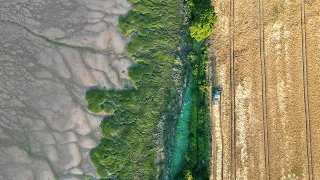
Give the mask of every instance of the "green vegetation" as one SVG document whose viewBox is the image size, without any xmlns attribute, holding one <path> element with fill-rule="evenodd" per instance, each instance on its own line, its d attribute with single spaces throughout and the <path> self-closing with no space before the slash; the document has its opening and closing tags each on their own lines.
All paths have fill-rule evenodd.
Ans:
<svg viewBox="0 0 320 180">
<path fill-rule="evenodd" d="M 173 179 L 185 180 L 183 179 L 204 180 L 209 179 L 209 168 L 210 164 L 209 153 L 210 151 L 209 140 L 211 136 L 210 121 L 208 115 L 209 112 L 208 107 L 208 100 L 207 96 L 208 88 L 207 75 L 206 70 L 208 62 L 207 47 L 209 44 L 206 39 L 212 32 L 217 18 L 210 3 L 210 0 L 188 0 L 187 5 L 187 16 L 191 25 L 190 28 L 190 36 L 187 38 L 190 45 L 189 50 L 185 55 L 185 65 L 190 68 L 192 79 L 191 94 L 192 100 L 189 124 L 188 123 L 189 141 L 189 146 L 188 151 L 185 156 L 185 160 L 183 166 L 178 174 L 173 174 Z"/>
<path fill-rule="evenodd" d="M 193 77 L 191 89 L 192 96 L 192 100 L 188 130 L 189 130 L 189 147 L 188 151 L 185 156 L 185 162 L 184 166 L 177 176 L 173 179 L 185 179 L 204 180 L 209 179 L 209 164 L 210 166 L 209 153 L 210 149 L 209 142 L 209 137 L 211 137 L 209 126 L 210 122 L 208 116 L 208 111 L 207 90 L 208 90 L 206 69 L 208 61 L 205 41 L 200 43 L 194 42 L 192 50 L 188 54 L 187 58 L 190 63 L 192 69 L 191 73 Z"/>
<path fill-rule="evenodd" d="M 162 166 L 161 161 L 155 160 L 159 149 L 156 145 L 156 141 L 160 141 L 157 137 L 158 124 L 163 115 L 168 111 L 167 107 L 172 100 L 177 84 L 183 81 L 180 79 L 176 79 L 174 74 L 178 74 L 181 69 L 175 62 L 179 57 L 175 54 L 178 50 L 179 40 L 179 36 L 178 32 L 181 25 L 181 21 L 178 4 L 177 0 L 150 0 L 146 1 L 138 0 L 131 0 L 132 6 L 132 10 L 126 17 L 119 19 L 119 28 L 124 35 L 132 35 L 131 40 L 126 49 L 128 54 L 135 62 L 135 66 L 129 69 L 129 75 L 133 81 L 135 89 L 126 89 L 121 91 L 101 89 L 97 89 L 89 90 L 86 94 L 86 98 L 89 110 L 95 113 L 105 113 L 110 115 L 105 117 L 101 125 L 103 136 L 97 147 L 92 150 L 90 154 L 91 159 L 96 168 L 98 173 L 101 178 L 131 179 L 160 179 Z M 160 173 L 156 173 L 158 168 Z"/>
<path fill-rule="evenodd" d="M 179 120 L 173 151 L 172 161 L 170 165 L 170 175 L 171 179 L 180 180 L 188 179 L 203 180 L 209 179 L 209 169 L 210 163 L 209 154 L 210 150 L 209 139 L 211 137 L 210 120 L 208 115 L 209 111 L 208 106 L 208 97 L 207 99 L 208 86 L 206 70 L 208 62 L 208 57 L 206 49 L 208 45 L 206 41 L 198 42 L 190 37 L 188 37 L 190 44 L 192 44 L 189 51 L 185 55 L 185 66 L 190 70 L 186 72 L 190 76 L 186 91 L 185 90 L 183 101 L 183 106 Z"/>
<path fill-rule="evenodd" d="M 184 164 L 185 156 L 188 150 L 189 138 L 189 125 L 190 115 L 192 104 L 192 96 L 191 91 L 193 86 L 192 85 L 193 79 L 189 77 L 189 82 L 187 86 L 188 86 L 185 93 L 184 94 L 183 101 L 183 105 L 181 111 L 177 128 L 177 132 L 174 144 L 173 145 L 173 155 L 172 160 L 170 166 L 169 165 L 171 177 L 175 177 L 179 173 L 181 169 L 181 165 Z"/>
<path fill-rule="evenodd" d="M 211 5 L 211 1 L 209 0 L 188 0 L 187 3 L 189 12 L 190 12 L 191 17 L 190 22 L 191 20 L 190 32 L 190 36 L 195 39 L 199 42 L 204 39 L 208 37 L 212 32 L 217 19 L 216 15 L 212 6 Z"/>
<path fill-rule="evenodd" d="M 102 89 L 91 89 L 85 94 L 89 110 L 94 113 L 102 113 L 107 115 L 101 123 L 102 137 L 97 147 L 92 150 L 90 154 L 91 159 L 100 177 L 107 179 L 161 179 L 165 175 L 172 179 L 209 179 L 209 168 L 209 140 L 210 134 L 207 130 L 207 86 L 206 67 L 208 61 L 206 51 L 207 44 L 205 39 L 211 34 L 216 18 L 209 0 L 188 0 L 186 18 L 180 18 L 178 0 L 129 0 L 132 4 L 132 10 L 126 17 L 119 19 L 119 28 L 125 37 L 131 35 L 131 40 L 126 48 L 128 55 L 134 60 L 135 64 L 129 71 L 129 75 L 133 82 L 129 83 L 131 88 L 127 88 L 121 91 Z M 166 116 L 166 123 L 174 126 L 176 138 L 173 143 L 165 142 L 169 144 L 165 148 L 169 170 L 169 174 L 163 174 L 163 160 L 159 160 L 157 156 L 161 148 L 158 132 L 163 130 L 158 128 L 159 122 Z M 187 87 L 184 92 L 182 110 L 178 122 L 171 122 L 177 120 L 166 115 L 175 115 L 179 112 L 173 112 L 172 102 L 176 99 L 177 94 L 181 94 L 179 88 L 183 82 L 183 76 L 187 77 Z M 186 29 L 181 28 L 183 23 L 188 25 Z M 184 68 L 179 64 L 183 60 Z M 187 19 L 186 23 L 181 21 Z"/>
</svg>

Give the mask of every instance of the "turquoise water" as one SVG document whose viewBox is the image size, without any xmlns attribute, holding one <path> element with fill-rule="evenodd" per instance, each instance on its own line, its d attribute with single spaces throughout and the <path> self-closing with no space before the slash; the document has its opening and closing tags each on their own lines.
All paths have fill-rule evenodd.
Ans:
<svg viewBox="0 0 320 180">
<path fill-rule="evenodd" d="M 178 127 L 177 128 L 177 132 L 174 143 L 173 148 L 173 152 L 172 159 L 170 167 L 171 173 L 171 177 L 175 177 L 179 172 L 181 169 L 184 162 L 186 153 L 187 153 L 189 141 L 189 134 L 188 123 L 190 119 L 190 114 L 192 102 L 192 94 L 191 90 L 192 84 L 191 85 L 192 79 L 193 78 L 189 78 L 189 83 L 183 98 L 183 104 L 181 113 L 179 117 Z"/>
</svg>

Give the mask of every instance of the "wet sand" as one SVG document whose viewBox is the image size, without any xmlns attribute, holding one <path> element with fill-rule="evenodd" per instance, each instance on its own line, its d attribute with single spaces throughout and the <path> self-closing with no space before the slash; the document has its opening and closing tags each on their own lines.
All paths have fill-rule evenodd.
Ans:
<svg viewBox="0 0 320 180">
<path fill-rule="evenodd" d="M 126 56 L 124 50 L 127 39 L 123 38 L 117 27 L 118 18 L 129 11 L 130 4 L 123 0 L 112 0 L 104 1 L 100 0 L 88 1 L 81 0 L 73 1 L 50 1 L 39 0 L 24 2 L 6 1 L 0 3 L 0 50 L 0 151 L 0 179 L 13 180 L 28 179 L 32 180 L 57 179 L 83 179 L 88 176 L 98 180 L 95 168 L 91 162 L 89 155 L 90 149 L 95 147 L 101 136 L 100 123 L 102 116 L 89 113 L 84 99 L 85 93 L 91 86 L 96 86 L 119 89 L 123 88 L 123 80 L 129 79 L 127 69 L 132 63 Z M 97 52 L 82 50 L 87 48 L 93 49 Z"/>
</svg>

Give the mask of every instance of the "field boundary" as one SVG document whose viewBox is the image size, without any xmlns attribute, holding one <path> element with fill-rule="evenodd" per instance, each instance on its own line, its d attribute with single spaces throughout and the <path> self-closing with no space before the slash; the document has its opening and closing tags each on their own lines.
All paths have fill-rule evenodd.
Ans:
<svg viewBox="0 0 320 180">
<path fill-rule="evenodd" d="M 266 66 L 265 53 L 265 49 L 264 38 L 265 40 L 264 33 L 264 2 L 263 0 L 259 0 L 259 13 L 260 33 L 260 57 L 261 67 L 262 87 L 262 100 L 263 118 L 264 138 L 264 146 L 265 166 L 265 171 L 266 179 L 268 180 L 270 179 L 269 164 L 269 149 L 268 130 L 268 118 L 267 114 L 268 110 L 267 108 L 266 91 Z"/>
<path fill-rule="evenodd" d="M 304 106 L 305 110 L 306 126 L 306 138 L 307 146 L 308 168 L 308 175 L 309 180 L 313 180 L 313 176 L 312 155 L 311 133 L 310 116 L 309 102 L 308 85 L 308 64 L 307 60 L 306 43 L 306 33 L 305 12 L 305 1 L 301 0 L 300 7 L 300 17 L 301 27 L 302 47 L 302 58 L 303 76 L 304 96 Z"/>
<path fill-rule="evenodd" d="M 222 149 L 221 156 L 221 180 L 223 180 L 223 179 L 224 175 L 223 177 L 224 168 L 223 164 L 224 164 L 224 139 L 222 127 L 222 106 L 223 102 L 222 98 L 221 98 L 220 98 L 219 113 L 220 128 L 221 144 L 221 151 Z M 220 95 L 220 97 L 223 97 L 222 96 L 223 91 Z"/>
<path fill-rule="evenodd" d="M 216 159 L 217 148 L 216 148 L 217 146 L 215 142 L 215 127 L 214 116 L 214 112 L 212 104 L 212 89 L 213 85 L 212 84 L 209 91 L 210 113 L 210 118 L 212 126 L 211 128 L 212 136 L 211 151 L 212 155 L 211 160 L 212 167 L 211 168 L 211 176 L 212 180 L 216 180 L 216 169 L 217 157 Z"/>
<path fill-rule="evenodd" d="M 234 0 L 230 0 L 230 36 L 231 34 L 230 41 L 230 88 L 231 108 L 231 124 L 230 128 L 231 136 L 231 149 L 230 147 L 231 153 L 231 179 L 236 179 L 236 128 L 235 109 L 235 96 L 234 77 L 234 28 Z"/>
</svg>

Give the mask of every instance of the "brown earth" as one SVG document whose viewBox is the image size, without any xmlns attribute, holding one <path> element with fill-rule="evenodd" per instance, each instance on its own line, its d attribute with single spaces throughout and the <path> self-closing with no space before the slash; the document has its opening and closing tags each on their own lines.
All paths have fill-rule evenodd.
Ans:
<svg viewBox="0 0 320 180">
<path fill-rule="evenodd" d="M 320 158 L 316 150 L 320 148 L 320 113 L 316 110 L 320 105 L 320 94 L 317 90 L 320 79 L 320 64 L 319 60 L 320 54 L 320 21 L 320 0 L 301 1 L 259 0 L 261 1 L 247 0 L 237 1 L 213 0 L 218 19 L 215 30 L 211 38 L 212 45 L 209 49 L 210 54 L 212 82 L 213 87 L 221 86 L 223 90 L 219 107 L 211 106 L 212 121 L 213 125 L 212 170 L 211 179 L 320 179 Z"/>
<path fill-rule="evenodd" d="M 311 139 L 311 143 L 312 171 L 314 180 L 320 179 L 320 155 L 318 151 L 320 148 L 320 114 L 319 110 L 320 104 L 320 94 L 319 90 L 320 78 L 320 42 L 320 0 L 314 0 L 312 1 L 306 1 L 305 9 L 306 35 L 306 56 L 308 64 L 307 66 L 308 74 L 309 105 L 310 119 Z"/>
</svg>

